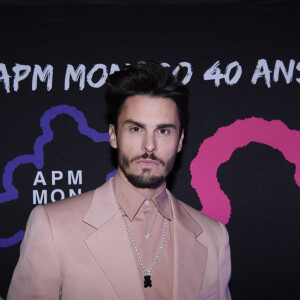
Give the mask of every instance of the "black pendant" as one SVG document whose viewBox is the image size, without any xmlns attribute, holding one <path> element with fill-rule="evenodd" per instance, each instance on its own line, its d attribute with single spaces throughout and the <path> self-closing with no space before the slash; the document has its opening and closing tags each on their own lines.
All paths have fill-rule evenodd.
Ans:
<svg viewBox="0 0 300 300">
<path fill-rule="evenodd" d="M 145 288 L 149 287 L 153 287 L 152 286 L 151 276 L 149 275 L 145 275 L 144 278 L 144 286 Z"/>
</svg>

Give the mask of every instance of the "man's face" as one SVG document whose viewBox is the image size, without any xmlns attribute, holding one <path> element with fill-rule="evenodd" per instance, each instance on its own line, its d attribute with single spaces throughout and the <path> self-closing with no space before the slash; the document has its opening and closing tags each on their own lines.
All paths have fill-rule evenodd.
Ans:
<svg viewBox="0 0 300 300">
<path fill-rule="evenodd" d="M 128 97 L 118 118 L 118 128 L 116 133 L 113 125 L 111 124 L 109 129 L 110 135 L 110 142 L 113 148 L 117 148 L 119 168 L 133 185 L 140 188 L 155 188 L 165 181 L 166 177 L 172 169 L 177 153 L 182 149 L 183 132 L 179 133 L 180 127 L 180 123 L 175 102 L 167 98 L 152 98 L 148 96 L 140 95 L 135 96 Z"/>
</svg>

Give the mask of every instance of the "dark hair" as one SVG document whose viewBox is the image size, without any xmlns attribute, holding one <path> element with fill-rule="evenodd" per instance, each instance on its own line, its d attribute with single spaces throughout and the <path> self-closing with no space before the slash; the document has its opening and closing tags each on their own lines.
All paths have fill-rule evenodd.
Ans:
<svg viewBox="0 0 300 300">
<path fill-rule="evenodd" d="M 176 75 L 173 75 L 170 68 L 164 67 L 157 63 L 152 61 L 150 62 L 140 62 L 135 65 L 126 66 L 121 70 L 114 73 L 109 76 L 106 83 L 106 89 L 105 94 L 108 110 L 108 117 L 109 123 L 113 124 L 117 130 L 117 119 L 121 112 L 124 102 L 128 97 L 138 95 L 147 95 L 153 97 L 169 98 L 176 103 L 180 122 L 181 129 L 185 128 L 187 124 L 188 112 L 188 106 L 189 90 L 182 82 L 185 75 L 184 69 L 180 67 Z"/>
</svg>

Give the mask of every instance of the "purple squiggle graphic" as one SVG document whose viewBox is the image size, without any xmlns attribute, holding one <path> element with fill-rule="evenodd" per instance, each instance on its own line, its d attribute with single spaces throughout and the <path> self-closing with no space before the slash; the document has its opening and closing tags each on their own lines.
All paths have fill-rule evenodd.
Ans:
<svg viewBox="0 0 300 300">
<path fill-rule="evenodd" d="M 23 164 L 27 164 L 32 163 L 37 169 L 41 169 L 44 165 L 44 153 L 43 148 L 45 145 L 53 140 L 53 132 L 50 126 L 50 122 L 59 115 L 66 114 L 72 117 L 78 124 L 77 128 L 80 133 L 90 138 L 95 142 L 109 142 L 109 133 L 100 133 L 88 126 L 86 118 L 82 112 L 71 106 L 65 105 L 59 105 L 48 109 L 40 119 L 40 124 L 43 134 L 37 138 L 34 144 L 34 154 L 29 154 L 21 155 L 8 162 L 3 173 L 3 184 L 5 191 L 4 193 L 0 193 L 0 204 L 9 201 L 17 199 L 20 194 L 13 184 L 13 174 L 16 168 Z M 0 247 L 9 247 L 17 243 L 23 239 L 24 231 L 20 231 L 8 238 L 0 238 Z"/>
<path fill-rule="evenodd" d="M 16 244 L 22 240 L 24 236 L 24 231 L 21 230 L 12 236 L 8 238 L 0 238 L 0 247 L 5 248 L 7 248 Z M 0 299 L 1 300 L 1 297 Z"/>
</svg>

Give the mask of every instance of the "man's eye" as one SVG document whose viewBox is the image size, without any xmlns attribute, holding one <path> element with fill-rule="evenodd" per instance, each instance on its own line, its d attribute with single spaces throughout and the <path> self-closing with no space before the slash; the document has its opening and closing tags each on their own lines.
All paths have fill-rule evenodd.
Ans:
<svg viewBox="0 0 300 300">
<path fill-rule="evenodd" d="M 133 127 L 130 129 L 130 131 L 135 132 L 141 132 L 141 128 L 139 127 L 135 127 L 137 126 Z"/>
<path fill-rule="evenodd" d="M 158 133 L 162 135 L 166 135 L 170 134 L 170 130 L 163 128 L 162 128 L 158 130 Z"/>
</svg>

